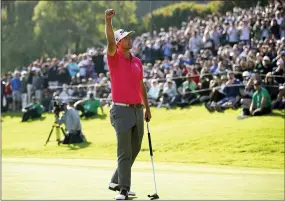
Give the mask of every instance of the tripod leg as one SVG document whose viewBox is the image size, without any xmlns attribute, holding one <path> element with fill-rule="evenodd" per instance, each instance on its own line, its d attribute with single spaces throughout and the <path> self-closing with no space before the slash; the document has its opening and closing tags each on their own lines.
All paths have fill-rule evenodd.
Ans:
<svg viewBox="0 0 285 201">
<path fill-rule="evenodd" d="M 63 128 L 64 127 L 59 126 L 58 129 L 60 128 L 65 139 L 66 135 L 65 132 Z M 58 145 L 60 145 L 60 143 L 64 142 L 58 139 Z M 59 132 L 59 131 L 58 130 L 58 132 Z M 59 136 L 59 133 L 58 134 Z"/>
<path fill-rule="evenodd" d="M 64 136 L 66 136 L 66 134 L 62 126 L 61 129 Z"/>
<path fill-rule="evenodd" d="M 48 137 L 47 141 L 46 141 L 45 145 L 48 143 L 54 128 L 54 125 L 53 125 Z"/>
</svg>

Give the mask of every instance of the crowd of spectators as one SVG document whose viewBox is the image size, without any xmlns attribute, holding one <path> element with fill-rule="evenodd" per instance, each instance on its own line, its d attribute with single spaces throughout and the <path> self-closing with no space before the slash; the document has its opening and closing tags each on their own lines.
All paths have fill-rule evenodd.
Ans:
<svg viewBox="0 0 285 201">
<path fill-rule="evenodd" d="M 271 1 L 266 7 L 258 6 L 246 9 L 235 8 L 224 15 L 208 15 L 203 18 L 199 17 L 190 18 L 166 30 L 162 28 L 151 33 L 145 33 L 134 38 L 132 53 L 143 61 L 144 73 L 144 80 L 148 93 L 148 97 L 151 105 L 159 108 L 163 107 L 170 108 L 177 106 L 182 108 L 194 104 L 203 103 L 210 112 L 216 111 L 221 112 L 229 108 L 236 109 L 251 102 L 254 93 L 258 84 L 270 94 L 270 103 L 273 108 L 281 109 L 285 107 L 284 77 L 285 73 L 285 1 Z M 88 49 L 86 53 L 77 55 L 67 55 L 63 59 L 53 58 L 38 59 L 26 67 L 1 75 L 2 87 L 2 111 L 14 111 L 24 109 L 34 96 L 43 105 L 46 111 L 51 111 L 51 101 L 55 90 L 61 100 L 72 99 L 74 103 L 87 97 L 91 93 L 104 105 L 110 105 L 112 100 L 111 93 L 110 77 L 106 61 L 106 50 L 97 48 Z"/>
</svg>

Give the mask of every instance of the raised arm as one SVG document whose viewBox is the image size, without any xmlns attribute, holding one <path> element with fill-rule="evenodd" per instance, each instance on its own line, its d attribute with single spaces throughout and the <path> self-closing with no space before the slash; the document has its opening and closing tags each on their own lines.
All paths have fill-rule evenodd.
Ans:
<svg viewBox="0 0 285 201">
<path fill-rule="evenodd" d="M 115 54 L 116 50 L 116 44 L 115 40 L 114 33 L 112 25 L 112 18 L 115 14 L 115 13 L 114 9 L 107 9 L 105 12 L 105 32 L 107 40 L 107 53 L 111 56 L 113 56 Z"/>
</svg>

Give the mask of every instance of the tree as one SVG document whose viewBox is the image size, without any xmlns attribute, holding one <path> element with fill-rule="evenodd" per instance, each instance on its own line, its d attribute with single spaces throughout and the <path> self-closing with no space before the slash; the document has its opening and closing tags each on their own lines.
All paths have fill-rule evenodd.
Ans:
<svg viewBox="0 0 285 201">
<path fill-rule="evenodd" d="M 114 25 L 121 26 L 127 22 L 132 25 L 138 23 L 135 14 L 135 2 L 114 2 L 92 1 L 58 1 L 54 2 L 50 1 L 42 1 L 35 7 L 33 19 L 35 23 L 35 28 L 34 30 L 38 40 L 42 47 L 41 53 L 46 53 L 53 56 L 65 54 L 70 47 L 74 52 L 78 53 L 86 50 L 87 47 L 94 46 L 101 46 L 105 45 L 104 26 L 104 11 L 108 8 L 112 7 L 116 10 L 118 14 L 114 20 Z"/>
<path fill-rule="evenodd" d="M 22 67 L 23 65 L 28 63 L 37 57 L 37 47 L 34 42 L 34 35 L 33 30 L 34 24 L 31 20 L 33 12 L 34 7 L 37 3 L 37 1 L 5 1 L 4 5 L 1 9 L 2 31 L 2 35 L 1 39 L 2 45 L 2 71 L 6 71 L 14 69 L 18 67 Z"/>
</svg>

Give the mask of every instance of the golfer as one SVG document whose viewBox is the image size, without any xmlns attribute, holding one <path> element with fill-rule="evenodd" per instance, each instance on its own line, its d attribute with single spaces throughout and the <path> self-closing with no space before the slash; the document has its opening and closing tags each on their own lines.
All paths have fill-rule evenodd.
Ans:
<svg viewBox="0 0 285 201">
<path fill-rule="evenodd" d="M 107 61 L 110 73 L 112 93 L 112 99 L 113 103 L 110 112 L 110 117 L 111 123 L 116 132 L 117 142 L 117 168 L 112 177 L 109 185 L 109 189 L 114 190 L 118 190 L 121 192 L 114 198 L 117 200 L 123 200 L 128 199 L 128 195 L 134 195 L 136 194 L 130 191 L 131 181 L 131 168 L 140 150 L 144 132 L 144 119 L 148 122 L 151 118 L 151 114 L 148 102 L 146 90 L 143 81 L 143 69 L 141 60 L 130 53 L 132 46 L 131 34 L 133 34 L 133 31 L 128 32 L 122 29 L 113 32 L 112 23 L 112 19 L 115 15 L 115 11 L 112 9 L 107 9 L 105 12 L 105 30 L 107 41 Z M 143 107 L 145 107 L 145 113 L 143 116 Z"/>
</svg>

